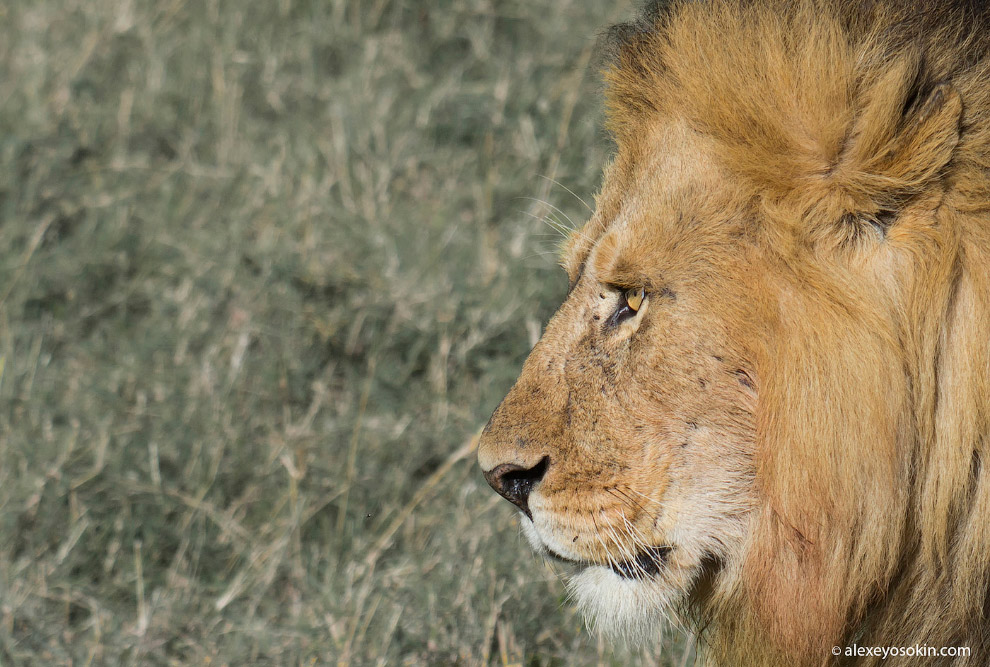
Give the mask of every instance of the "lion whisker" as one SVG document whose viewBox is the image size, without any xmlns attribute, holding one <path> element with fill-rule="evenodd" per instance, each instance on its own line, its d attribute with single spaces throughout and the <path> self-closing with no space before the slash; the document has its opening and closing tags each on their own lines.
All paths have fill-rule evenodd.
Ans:
<svg viewBox="0 0 990 667">
<path fill-rule="evenodd" d="M 561 209 L 541 199 L 532 197 L 519 197 L 518 199 L 526 200 L 538 203 L 546 207 L 551 211 L 558 212 L 567 220 L 568 224 L 558 220 L 548 212 L 547 214 L 540 216 L 528 211 L 521 211 L 519 212 L 541 221 L 545 222 L 559 232 L 567 239 L 575 235 L 585 241 L 591 242 L 595 239 L 586 232 L 583 226 L 576 225 Z M 554 222 L 547 222 L 551 220 Z"/>
<path fill-rule="evenodd" d="M 587 210 L 593 214 L 594 212 L 593 208 L 583 199 L 575 193 L 569 188 L 558 181 L 550 177 L 541 174 L 538 176 L 562 188 L 577 199 Z"/>
<path fill-rule="evenodd" d="M 647 495 L 631 487 L 625 487 L 625 490 L 634 493 L 649 502 L 662 507 L 662 503 L 658 500 Z"/>
<path fill-rule="evenodd" d="M 518 212 L 542 223 L 546 224 L 557 233 L 557 235 L 564 239 L 567 239 L 572 231 L 568 226 L 556 219 L 550 215 L 538 216 L 530 212 L 520 210 Z"/>
<path fill-rule="evenodd" d="M 568 224 L 567 229 L 571 231 L 577 231 L 579 228 L 563 210 L 547 201 L 533 197 L 521 197 L 521 199 L 532 201 L 540 204 L 563 216 L 567 220 Z"/>
</svg>

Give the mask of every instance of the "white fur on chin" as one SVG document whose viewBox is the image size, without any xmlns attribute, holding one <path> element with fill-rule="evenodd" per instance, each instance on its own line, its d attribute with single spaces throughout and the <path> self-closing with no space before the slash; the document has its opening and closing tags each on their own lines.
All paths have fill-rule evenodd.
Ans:
<svg viewBox="0 0 990 667">
<path fill-rule="evenodd" d="M 595 566 L 586 568 L 568 579 L 567 586 L 570 594 L 584 614 L 588 625 L 595 631 L 613 638 L 622 638 L 634 643 L 638 643 L 657 637 L 665 619 L 664 609 L 668 608 L 668 602 L 652 580 L 634 580 L 621 577 L 607 567 Z"/>
</svg>

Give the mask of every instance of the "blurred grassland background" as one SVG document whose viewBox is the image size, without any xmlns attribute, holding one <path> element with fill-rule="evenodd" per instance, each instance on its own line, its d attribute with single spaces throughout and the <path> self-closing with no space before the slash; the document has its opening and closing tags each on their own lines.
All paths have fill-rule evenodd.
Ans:
<svg viewBox="0 0 990 667">
<path fill-rule="evenodd" d="M 595 56 L 596 36 L 607 24 L 634 16 L 634 3 L 591 0 L 320 0 L 242 1 L 4 0 L 0 12 L 0 665 L 339 664 L 679 664 L 687 656 L 675 632 L 644 648 L 613 647 L 587 632 L 555 575 L 525 546 L 514 511 L 485 487 L 468 443 L 506 391 L 567 286 L 555 259 L 558 223 L 582 222 L 589 213 L 569 188 L 589 202 L 611 146 L 602 131 Z"/>
</svg>

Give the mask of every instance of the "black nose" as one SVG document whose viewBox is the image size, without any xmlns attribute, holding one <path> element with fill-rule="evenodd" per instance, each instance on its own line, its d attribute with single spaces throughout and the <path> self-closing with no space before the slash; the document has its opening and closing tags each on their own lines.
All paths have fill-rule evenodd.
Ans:
<svg viewBox="0 0 990 667">
<path fill-rule="evenodd" d="M 509 463 L 499 465 L 484 474 L 489 484 L 495 491 L 518 507 L 532 520 L 532 515 L 528 506 L 528 499 L 533 487 L 545 476 L 549 463 L 549 456 L 544 456 L 536 465 L 528 469 L 518 465 Z"/>
</svg>

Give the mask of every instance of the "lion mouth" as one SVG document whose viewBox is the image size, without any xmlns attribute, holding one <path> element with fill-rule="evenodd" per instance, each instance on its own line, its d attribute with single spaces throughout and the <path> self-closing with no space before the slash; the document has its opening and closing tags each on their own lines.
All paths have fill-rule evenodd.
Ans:
<svg viewBox="0 0 990 667">
<path fill-rule="evenodd" d="M 632 580 L 639 580 L 659 574 L 671 550 L 670 546 L 656 546 L 646 548 L 638 553 L 634 558 L 623 561 L 604 563 L 598 563 L 573 559 L 564 557 L 550 549 L 546 548 L 545 555 L 555 560 L 583 567 L 598 566 L 607 567 L 623 579 Z"/>
<path fill-rule="evenodd" d="M 648 576 L 652 577 L 659 573 L 671 549 L 668 545 L 648 548 L 640 552 L 634 559 L 610 564 L 610 568 L 621 577 L 627 579 L 641 579 Z"/>
</svg>

